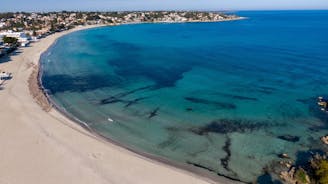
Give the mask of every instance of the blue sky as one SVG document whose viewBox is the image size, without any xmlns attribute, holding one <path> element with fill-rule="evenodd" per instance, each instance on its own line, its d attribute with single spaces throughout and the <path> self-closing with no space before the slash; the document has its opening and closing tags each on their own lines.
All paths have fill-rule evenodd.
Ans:
<svg viewBox="0 0 328 184">
<path fill-rule="evenodd" d="M 174 10 L 264 10 L 272 9 L 270 10 L 291 9 L 328 9 L 328 0 L 0 0 L 0 12 L 9 11 L 43 11 L 76 10 L 96 10 L 100 11 L 119 10 L 163 10 L 167 9 Z"/>
</svg>

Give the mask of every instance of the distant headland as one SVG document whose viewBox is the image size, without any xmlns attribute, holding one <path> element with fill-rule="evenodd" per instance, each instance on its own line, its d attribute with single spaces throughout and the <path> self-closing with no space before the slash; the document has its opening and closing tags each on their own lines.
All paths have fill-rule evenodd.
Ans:
<svg viewBox="0 0 328 184">
<path fill-rule="evenodd" d="M 0 49 L 0 57 L 11 52 L 20 46 L 27 46 L 31 42 L 38 40 L 56 32 L 60 32 L 71 29 L 77 26 L 96 25 L 115 25 L 141 23 L 172 23 L 195 22 L 216 22 L 223 21 L 238 20 L 244 18 L 231 14 L 226 14 L 219 12 L 180 11 L 147 11 L 143 12 L 139 11 L 131 12 L 82 12 L 62 11 L 60 12 L 53 12 L 41 13 L 33 12 L 35 13 L 25 12 L 12 12 L 0 13 L 0 46 L 3 45 Z M 15 38 L 18 40 L 8 39 L 5 37 Z"/>
<path fill-rule="evenodd" d="M 53 12 L 41 13 L 15 12 L 0 13 L 0 30 L 9 30 L 20 31 L 27 30 L 36 32 L 38 34 L 47 32 L 58 31 L 71 28 L 80 25 L 90 25 L 101 24 L 114 25 L 128 23 L 158 22 L 212 22 L 232 20 L 240 19 L 243 18 L 233 14 L 226 14 L 221 12 L 179 11 L 147 11 L 143 12 L 139 11 L 131 12 L 82 12 L 62 11 L 60 12 Z"/>
</svg>

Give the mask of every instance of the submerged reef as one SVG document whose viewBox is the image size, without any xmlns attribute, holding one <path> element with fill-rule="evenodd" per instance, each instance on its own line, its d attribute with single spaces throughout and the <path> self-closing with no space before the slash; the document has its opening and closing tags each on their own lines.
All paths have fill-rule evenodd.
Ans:
<svg viewBox="0 0 328 184">
<path fill-rule="evenodd" d="M 43 75 L 42 82 L 45 88 L 46 89 L 53 94 L 60 92 L 66 92 L 64 91 L 75 92 L 83 92 L 97 89 L 107 87 L 111 87 L 117 85 L 121 82 L 117 77 L 109 75 L 89 75 L 83 76 L 73 77 L 69 75 L 62 75 L 58 74 L 60 75 Z M 109 77 L 112 80 L 108 80 Z"/>
<path fill-rule="evenodd" d="M 319 125 L 314 125 L 310 127 L 309 128 L 310 131 L 314 131 L 315 132 L 319 131 L 323 129 L 328 129 L 328 113 L 321 110 L 320 111 L 320 107 L 317 104 L 317 99 L 314 97 L 310 97 L 312 98 L 297 99 L 296 101 L 303 104 L 308 106 L 309 112 L 311 115 L 319 119 L 322 123 Z"/>
<path fill-rule="evenodd" d="M 148 115 L 148 119 L 150 119 L 158 115 L 158 112 L 160 108 L 158 107 L 156 108 L 150 112 L 149 117 Z"/>
<path fill-rule="evenodd" d="M 187 161 L 186 163 L 194 166 L 199 168 L 207 170 L 211 172 L 215 172 L 216 171 L 208 167 L 204 166 L 200 164 L 194 163 L 190 161 Z"/>
<path fill-rule="evenodd" d="M 277 89 L 275 88 L 264 86 L 259 86 L 256 84 L 252 84 L 252 87 L 251 87 L 248 85 L 239 85 L 236 87 L 234 87 L 230 90 L 235 91 L 237 91 L 249 93 L 257 93 L 266 95 L 270 95 L 274 93 Z"/>
<path fill-rule="evenodd" d="M 125 108 L 126 108 L 133 105 L 139 103 L 137 102 L 150 98 L 148 97 L 139 97 L 141 98 L 137 98 L 127 102 L 125 106 Z"/>
<path fill-rule="evenodd" d="M 300 137 L 291 135 L 280 135 L 282 136 L 278 136 L 277 138 L 287 141 L 292 142 L 298 142 L 300 139 Z"/>
<path fill-rule="evenodd" d="M 184 64 L 180 63 L 179 65 L 174 64 L 170 64 L 164 63 L 167 61 L 158 61 L 162 65 L 152 65 L 145 63 L 142 55 L 140 55 L 143 49 L 149 50 L 151 48 L 144 48 L 142 47 L 135 44 L 115 41 L 111 41 L 111 44 L 110 48 L 114 50 L 118 53 L 118 57 L 108 60 L 107 62 L 111 67 L 115 67 L 115 74 L 123 78 L 129 78 L 142 77 L 154 82 L 157 89 L 162 88 L 175 86 L 176 82 L 183 78 L 183 74 L 190 71 L 192 69 L 192 65 L 188 64 Z M 130 52 L 125 52 L 128 50 Z"/>
<path fill-rule="evenodd" d="M 184 99 L 190 102 L 198 104 L 201 104 L 213 106 L 220 109 L 235 109 L 237 108 L 235 104 L 231 103 L 221 102 L 217 101 L 213 101 L 201 98 L 191 97 L 185 97 Z"/>
<path fill-rule="evenodd" d="M 114 103 L 123 102 L 121 103 L 126 103 L 125 107 L 128 107 L 139 102 L 139 101 L 144 100 L 150 97 L 142 97 L 131 100 L 122 99 L 125 97 L 132 94 L 136 93 L 140 91 L 148 90 L 152 90 L 154 86 L 152 85 L 148 85 L 150 86 L 146 86 L 135 89 L 125 92 L 119 93 L 117 94 L 104 99 L 101 99 L 99 103 L 100 105 L 104 105 Z"/>
<path fill-rule="evenodd" d="M 189 112 L 194 110 L 192 109 L 194 108 L 189 107 L 188 106 L 185 110 Z"/>
<path fill-rule="evenodd" d="M 135 94 L 134 93 L 146 90 L 152 90 L 156 87 L 153 85 L 147 85 L 149 86 L 145 86 L 138 88 L 128 91 L 116 94 L 115 97 L 120 98 L 125 97 L 131 94 Z"/>
<path fill-rule="evenodd" d="M 243 181 L 230 176 L 218 173 L 213 169 L 212 169 L 209 167 L 193 162 L 189 161 L 186 161 L 186 163 L 195 167 L 206 170 L 210 172 L 214 173 L 219 176 L 222 177 L 224 177 L 233 181 L 244 183 Z"/>
<path fill-rule="evenodd" d="M 217 92 L 217 93 L 214 94 L 217 95 L 218 95 L 229 98 L 236 100 L 240 100 L 253 101 L 258 101 L 258 99 L 253 97 L 249 97 L 245 96 L 237 95 L 222 93 Z"/>
<path fill-rule="evenodd" d="M 148 98 L 150 97 L 142 97 L 131 100 L 126 100 L 122 98 L 119 98 L 114 96 L 110 96 L 110 97 L 103 99 L 100 100 L 99 104 L 102 105 L 111 104 L 121 102 L 127 104 L 124 107 L 126 108 L 133 105 L 138 103 L 139 102 Z"/>
<path fill-rule="evenodd" d="M 228 171 L 230 171 L 229 166 L 229 161 L 231 156 L 231 152 L 230 148 L 231 144 L 231 140 L 228 136 L 225 142 L 225 144 L 222 148 L 226 153 L 227 155 L 223 158 L 220 159 L 221 163 L 221 164 L 223 167 L 224 168 Z"/>
<path fill-rule="evenodd" d="M 267 128 L 273 126 L 279 126 L 282 124 L 273 123 L 269 121 L 254 121 L 243 119 L 220 119 L 210 122 L 210 123 L 203 126 L 190 128 L 190 131 L 198 135 L 206 135 L 209 133 L 215 133 L 224 134 L 236 132 L 243 133 L 247 131 L 254 131 L 263 128 Z"/>
<path fill-rule="evenodd" d="M 125 101 L 114 96 L 111 96 L 111 97 L 104 99 L 100 100 L 100 104 L 102 105 L 115 103 L 120 102 L 125 102 Z"/>
</svg>

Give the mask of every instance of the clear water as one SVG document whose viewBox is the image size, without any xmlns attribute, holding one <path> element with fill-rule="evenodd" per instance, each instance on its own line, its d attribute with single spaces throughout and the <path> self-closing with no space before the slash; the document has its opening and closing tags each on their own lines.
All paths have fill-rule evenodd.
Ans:
<svg viewBox="0 0 328 184">
<path fill-rule="evenodd" d="M 328 95 L 328 11 L 268 11 L 266 12 L 239 12 L 238 15 L 250 17 L 246 20 L 216 23 L 153 24 L 125 25 L 92 29 L 73 33 L 59 39 L 42 57 L 43 68 L 43 84 L 50 92 L 57 104 L 101 134 L 136 149 L 167 158 L 173 161 L 190 164 L 214 173 L 247 182 L 255 181 L 272 163 L 279 160 L 278 154 L 287 153 L 294 159 L 299 159 L 300 153 L 312 150 L 327 150 L 318 138 L 327 133 L 328 125 L 327 115 L 320 111 L 315 104 L 317 95 Z"/>
</svg>

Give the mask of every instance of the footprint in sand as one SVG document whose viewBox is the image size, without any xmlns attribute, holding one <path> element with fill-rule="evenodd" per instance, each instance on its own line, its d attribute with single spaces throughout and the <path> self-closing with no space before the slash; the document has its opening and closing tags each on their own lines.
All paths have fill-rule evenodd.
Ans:
<svg viewBox="0 0 328 184">
<path fill-rule="evenodd" d="M 99 158 L 100 160 L 103 154 L 98 152 L 99 153 L 91 153 L 89 157 L 93 159 L 97 159 L 98 160 Z"/>
</svg>

